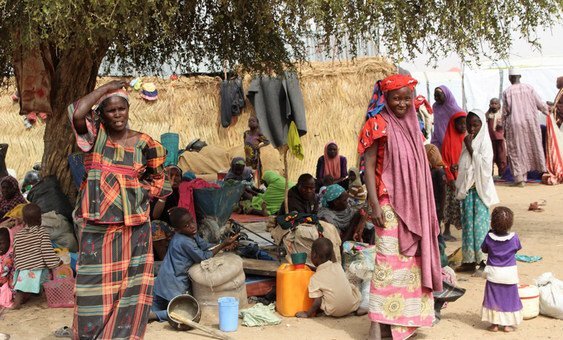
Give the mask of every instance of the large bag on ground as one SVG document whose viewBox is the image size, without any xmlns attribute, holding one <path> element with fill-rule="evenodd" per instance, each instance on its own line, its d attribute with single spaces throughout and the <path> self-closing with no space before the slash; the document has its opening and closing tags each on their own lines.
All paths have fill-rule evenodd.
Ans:
<svg viewBox="0 0 563 340">
<path fill-rule="evenodd" d="M 42 225 L 45 229 L 49 235 L 51 241 L 57 244 L 57 246 L 61 248 L 68 248 L 70 252 L 78 252 L 78 244 L 74 233 L 74 229 L 72 224 L 62 215 L 58 214 L 54 211 L 42 214 Z"/>
<path fill-rule="evenodd" d="M 540 293 L 539 300 L 540 314 L 563 320 L 563 281 L 556 278 L 554 276 L 551 272 L 547 272 L 538 277 L 535 281 Z"/>
<path fill-rule="evenodd" d="M 191 281 L 213 288 L 213 287 L 217 287 L 237 277 L 243 270 L 243 262 L 242 258 L 235 254 L 229 253 L 225 253 L 220 255 L 213 257 L 198 264 L 194 264 L 188 271 Z"/>
<path fill-rule="evenodd" d="M 42 213 L 46 213 L 52 211 L 64 216 L 68 221 L 72 220 L 72 214 L 73 208 L 70 203 L 68 198 L 61 189 L 58 181 L 55 176 L 46 176 L 32 188 L 28 193 L 27 200 L 38 205 L 41 209 Z"/>
<path fill-rule="evenodd" d="M 239 300 L 239 308 L 244 308 L 247 304 L 247 297 L 245 281 L 245 275 L 243 269 L 243 259 L 236 255 L 231 253 L 223 253 L 194 265 L 188 271 L 192 284 L 193 295 L 199 303 L 202 308 L 202 320 L 206 323 L 214 324 L 218 322 L 218 299 L 221 297 L 233 297 Z"/>
<path fill-rule="evenodd" d="M 184 152 L 179 156 L 178 165 L 182 170 L 183 172 L 190 171 L 194 172 L 196 175 L 207 174 L 212 174 L 216 175 L 219 171 L 229 170 L 231 160 L 227 150 L 219 146 L 209 145 L 204 148 L 199 152 Z"/>
</svg>

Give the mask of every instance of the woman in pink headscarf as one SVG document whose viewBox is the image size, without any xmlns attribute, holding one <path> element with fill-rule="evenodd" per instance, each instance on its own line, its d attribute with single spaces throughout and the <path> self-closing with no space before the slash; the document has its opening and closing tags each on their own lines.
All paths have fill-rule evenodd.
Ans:
<svg viewBox="0 0 563 340">
<path fill-rule="evenodd" d="M 338 145 L 334 142 L 330 142 L 325 145 L 324 151 L 324 155 L 319 158 L 317 164 L 316 176 L 318 181 L 321 183 L 325 176 L 330 176 L 337 182 L 342 180 L 348 176 L 347 167 L 347 161 L 346 157 L 339 155 L 339 150 Z"/>
<path fill-rule="evenodd" d="M 435 89 L 434 96 L 435 102 L 432 107 L 434 112 L 434 129 L 431 140 L 431 143 L 437 146 L 441 151 L 443 141 L 450 118 L 457 112 L 463 111 L 461 107 L 457 103 L 450 89 L 443 84 Z"/>
<path fill-rule="evenodd" d="M 413 335 L 418 327 L 431 326 L 434 318 L 433 299 L 432 291 L 442 291 L 438 240 L 439 229 L 434 201 L 430 171 L 413 103 L 413 90 L 417 80 L 405 75 L 393 75 L 377 83 L 368 110 L 368 118 L 361 132 L 358 151 L 365 156 L 366 166 L 365 176 L 369 202 L 373 210 L 372 219 L 376 227 L 376 256 L 375 267 L 370 289 L 370 305 L 369 316 L 371 320 L 370 339 L 378 339 L 391 336 L 395 339 L 405 339 Z"/>
</svg>

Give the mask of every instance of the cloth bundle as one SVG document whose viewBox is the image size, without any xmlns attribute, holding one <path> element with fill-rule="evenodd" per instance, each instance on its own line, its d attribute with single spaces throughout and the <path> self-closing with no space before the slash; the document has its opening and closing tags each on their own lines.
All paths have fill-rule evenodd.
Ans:
<svg viewBox="0 0 563 340">
<path fill-rule="evenodd" d="M 242 319 L 242 325 L 249 327 L 257 327 L 264 326 L 277 325 L 281 323 L 281 318 L 276 315 L 274 311 L 276 306 L 273 303 L 269 305 L 263 305 L 262 303 L 258 303 L 251 308 L 245 309 L 240 311 L 240 316 Z"/>
</svg>

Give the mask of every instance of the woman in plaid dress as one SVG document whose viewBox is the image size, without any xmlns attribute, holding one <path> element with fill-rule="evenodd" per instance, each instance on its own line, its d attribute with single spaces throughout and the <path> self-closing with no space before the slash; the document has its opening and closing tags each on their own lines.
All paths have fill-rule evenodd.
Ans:
<svg viewBox="0 0 563 340">
<path fill-rule="evenodd" d="M 165 179 L 163 165 L 166 154 L 165 149 L 148 135 L 128 129 L 129 104 L 128 94 L 122 89 L 128 85 L 122 81 L 113 81 L 98 88 L 69 106 L 68 113 L 78 146 L 84 153 L 86 175 L 82 183 L 77 201 L 76 218 L 80 225 L 79 240 L 80 244 L 76 283 L 76 304 L 73 330 L 75 339 L 141 339 L 144 334 L 152 301 L 153 279 L 153 259 L 151 233 L 149 217 L 149 199 L 154 198 L 163 199 L 171 193 L 170 185 Z"/>
</svg>

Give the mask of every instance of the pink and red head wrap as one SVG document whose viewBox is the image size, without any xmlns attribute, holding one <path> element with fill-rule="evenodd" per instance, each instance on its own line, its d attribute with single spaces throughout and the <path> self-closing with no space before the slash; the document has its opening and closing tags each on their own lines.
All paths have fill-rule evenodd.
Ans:
<svg viewBox="0 0 563 340">
<path fill-rule="evenodd" d="M 405 87 L 409 87 L 412 91 L 418 82 L 417 80 L 408 75 L 394 74 L 382 80 L 377 81 L 374 87 L 373 93 L 368 106 L 367 115 L 366 113 L 367 118 L 373 117 L 381 112 L 385 105 L 384 93 L 390 91 L 396 90 Z"/>
</svg>

